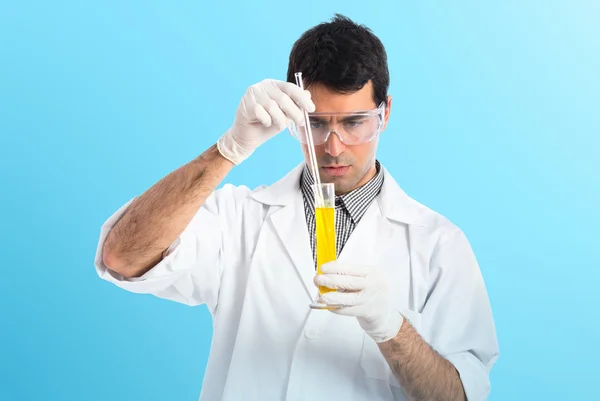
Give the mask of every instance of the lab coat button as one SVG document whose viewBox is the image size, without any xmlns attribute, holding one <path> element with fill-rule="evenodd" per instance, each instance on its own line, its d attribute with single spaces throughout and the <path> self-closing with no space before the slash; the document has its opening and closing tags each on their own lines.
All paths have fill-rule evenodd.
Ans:
<svg viewBox="0 0 600 401">
<path fill-rule="evenodd" d="M 305 334 L 307 338 L 313 339 L 319 336 L 319 332 L 315 329 L 308 329 Z"/>
</svg>

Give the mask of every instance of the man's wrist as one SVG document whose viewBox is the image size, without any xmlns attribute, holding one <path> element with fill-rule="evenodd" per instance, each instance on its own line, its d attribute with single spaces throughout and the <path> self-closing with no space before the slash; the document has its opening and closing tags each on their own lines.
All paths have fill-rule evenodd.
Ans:
<svg viewBox="0 0 600 401">
<path fill-rule="evenodd" d="M 388 341 L 396 337 L 399 332 L 404 321 L 405 320 L 403 316 L 400 312 L 395 310 L 391 310 L 389 314 L 386 322 L 380 329 L 376 330 L 368 331 L 367 334 L 377 343 L 383 343 Z"/>
<path fill-rule="evenodd" d="M 230 129 L 221 136 L 217 142 L 217 148 L 220 154 L 225 158 L 234 164 L 237 165 L 241 164 L 244 160 L 248 158 L 253 152 L 243 148 L 237 143 L 233 137 Z"/>
</svg>

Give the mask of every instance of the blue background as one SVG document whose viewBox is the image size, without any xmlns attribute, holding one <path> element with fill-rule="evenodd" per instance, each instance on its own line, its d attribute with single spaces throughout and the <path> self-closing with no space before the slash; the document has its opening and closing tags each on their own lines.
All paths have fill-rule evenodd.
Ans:
<svg viewBox="0 0 600 401">
<path fill-rule="evenodd" d="M 100 226 L 119 206 L 210 146 L 231 124 L 238 102 L 248 86 L 265 78 L 284 79 L 291 45 L 306 29 L 341 12 L 371 27 L 387 47 L 394 100 L 392 119 L 380 145 L 379 157 L 410 195 L 453 220 L 468 234 L 482 267 L 496 319 L 501 355 L 492 375 L 492 400 L 597 400 L 600 276 L 598 234 L 600 119 L 600 3 L 596 1 L 411 2 L 407 1 L 346 2 L 303 1 L 296 6 L 283 2 L 224 3 L 192 1 L 69 1 L 37 2 L 20 0 L 0 2 L 0 182 L 2 218 L 0 222 L 0 400 L 197 400 L 213 333 L 206 307 L 192 308 L 120 290 L 96 278 L 93 263 Z M 254 186 L 275 181 L 301 160 L 299 145 L 286 133 L 270 141 L 227 177 L 227 182 Z"/>
</svg>

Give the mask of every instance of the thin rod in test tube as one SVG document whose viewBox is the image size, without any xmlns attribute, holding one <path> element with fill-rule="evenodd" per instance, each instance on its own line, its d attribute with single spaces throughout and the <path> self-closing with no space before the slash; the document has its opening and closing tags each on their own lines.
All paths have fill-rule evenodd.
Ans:
<svg viewBox="0 0 600 401">
<path fill-rule="evenodd" d="M 310 161 L 313 176 L 315 181 L 317 193 L 317 201 L 315 206 L 324 206 L 324 197 L 322 191 L 320 178 L 317 165 L 318 167 L 315 151 L 311 128 L 310 127 L 310 121 L 307 110 L 303 110 L 305 121 L 305 132 L 307 145 Z M 295 75 L 296 83 L 300 88 L 304 90 L 304 87 L 301 72 L 296 72 Z"/>
</svg>

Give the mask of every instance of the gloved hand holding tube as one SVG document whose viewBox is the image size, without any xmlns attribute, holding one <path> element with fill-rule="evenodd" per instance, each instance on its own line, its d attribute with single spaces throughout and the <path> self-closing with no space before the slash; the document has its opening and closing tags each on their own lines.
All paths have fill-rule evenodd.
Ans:
<svg viewBox="0 0 600 401">
<path fill-rule="evenodd" d="M 239 164 L 251 155 L 254 150 L 271 138 L 286 129 L 290 119 L 300 126 L 304 125 L 304 118 L 303 109 L 309 112 L 315 111 L 315 106 L 311 99 L 310 93 L 291 83 L 271 79 L 267 79 L 249 87 L 239 104 L 233 124 L 217 142 L 217 148 L 222 155 L 235 164 Z"/>
<path fill-rule="evenodd" d="M 344 307 L 333 309 L 332 312 L 341 315 L 356 317 L 363 330 L 377 343 L 385 342 L 395 337 L 401 328 L 404 318 L 399 311 L 395 310 L 392 305 L 386 279 L 382 271 L 374 266 L 344 263 L 334 261 L 321 266 L 322 274 L 316 275 L 314 281 L 316 285 L 327 287 L 338 291 L 321 294 L 319 300 L 326 304 L 333 304 L 344 305 Z"/>
</svg>

